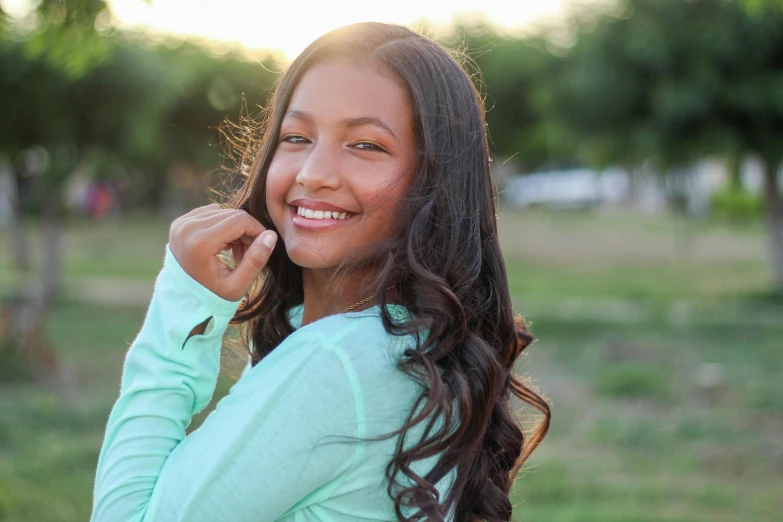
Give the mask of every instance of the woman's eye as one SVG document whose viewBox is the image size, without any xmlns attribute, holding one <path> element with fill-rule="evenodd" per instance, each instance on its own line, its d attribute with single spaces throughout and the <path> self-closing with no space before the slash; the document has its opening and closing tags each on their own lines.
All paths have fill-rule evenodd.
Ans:
<svg viewBox="0 0 783 522">
<path fill-rule="evenodd" d="M 375 151 L 386 152 L 383 148 L 374 143 L 365 141 L 361 141 L 354 144 L 353 146 L 361 150 L 370 151 Z"/>
<path fill-rule="evenodd" d="M 302 136 L 300 135 L 288 135 L 283 137 L 281 141 L 282 141 L 290 143 L 299 144 L 308 142 L 308 140 Z"/>
</svg>

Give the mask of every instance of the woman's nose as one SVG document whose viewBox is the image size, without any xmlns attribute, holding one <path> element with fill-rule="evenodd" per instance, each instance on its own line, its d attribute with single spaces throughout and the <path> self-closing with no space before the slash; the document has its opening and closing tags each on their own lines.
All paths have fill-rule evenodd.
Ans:
<svg viewBox="0 0 783 522">
<path fill-rule="evenodd" d="M 325 141 L 321 141 L 313 144 L 296 177 L 296 182 L 312 191 L 324 188 L 336 189 L 340 183 L 339 159 L 340 151 L 340 145 L 330 145 Z"/>
</svg>

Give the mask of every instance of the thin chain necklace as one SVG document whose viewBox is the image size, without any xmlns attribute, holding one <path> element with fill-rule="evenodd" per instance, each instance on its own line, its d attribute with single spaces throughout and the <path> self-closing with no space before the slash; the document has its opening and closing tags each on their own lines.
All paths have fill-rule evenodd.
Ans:
<svg viewBox="0 0 783 522">
<path fill-rule="evenodd" d="M 348 307 L 344 310 L 341 312 L 344 313 L 348 312 L 361 305 L 366 303 L 375 297 L 375 294 L 363 299 L 360 301 Z M 394 287 L 394 285 L 392 285 L 387 288 L 387 291 Z"/>
</svg>

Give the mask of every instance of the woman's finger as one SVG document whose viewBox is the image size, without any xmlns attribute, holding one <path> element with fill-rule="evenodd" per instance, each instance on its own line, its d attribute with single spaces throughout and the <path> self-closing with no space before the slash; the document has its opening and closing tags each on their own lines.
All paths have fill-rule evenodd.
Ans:
<svg viewBox="0 0 783 522">
<path fill-rule="evenodd" d="M 227 219 L 231 219 L 234 214 L 243 214 L 247 216 L 252 220 L 254 219 L 243 211 L 232 209 L 223 209 L 210 212 L 200 217 L 194 217 L 186 221 L 181 225 L 194 232 L 203 233 L 217 224 Z M 253 242 L 255 235 L 248 234 L 244 234 L 239 238 L 229 238 L 220 244 L 220 251 L 230 249 L 230 244 L 234 239 L 238 240 L 247 245 Z M 209 235 L 213 234 L 208 232 Z"/>
<path fill-rule="evenodd" d="M 256 237 L 255 241 L 248 247 L 244 254 L 242 262 L 225 278 L 226 289 L 234 295 L 245 295 L 268 262 L 277 240 L 277 234 L 273 231 L 267 231 Z"/>
<path fill-rule="evenodd" d="M 215 245 L 226 246 L 237 240 L 242 241 L 243 235 L 255 240 L 257 236 L 267 229 L 258 221 L 247 213 L 242 211 L 238 211 L 222 219 L 217 216 L 211 219 L 218 221 L 204 231 L 204 233 L 209 236 Z"/>
<path fill-rule="evenodd" d="M 218 209 L 216 210 L 208 211 L 192 217 L 187 221 L 190 223 L 197 224 L 199 228 L 207 228 L 233 214 L 242 212 L 244 212 L 236 209 Z"/>
<path fill-rule="evenodd" d="M 234 213 L 246 213 L 245 211 L 236 209 L 221 209 L 217 210 L 209 211 L 197 216 L 188 221 L 198 225 L 198 228 L 207 228 L 225 219 L 230 215 Z M 252 244 L 255 236 L 243 235 L 241 241 L 246 245 Z"/>
<path fill-rule="evenodd" d="M 244 242 L 238 240 L 231 243 L 232 252 L 232 256 L 233 262 L 235 267 L 239 265 L 242 261 L 246 247 Z"/>
</svg>

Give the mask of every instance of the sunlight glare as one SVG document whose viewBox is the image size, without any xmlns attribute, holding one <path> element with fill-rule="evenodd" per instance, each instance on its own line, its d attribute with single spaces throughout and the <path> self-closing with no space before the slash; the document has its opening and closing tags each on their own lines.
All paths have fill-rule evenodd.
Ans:
<svg viewBox="0 0 783 522">
<path fill-rule="evenodd" d="M 240 44 L 250 49 L 265 49 L 281 51 L 289 61 L 300 53 L 313 39 L 332 29 L 352 23 L 369 20 L 406 24 L 425 18 L 436 25 L 449 23 L 458 13 L 483 16 L 490 21 L 503 27 L 518 27 L 537 19 L 558 16 L 567 0 L 518 0 L 512 3 L 505 0 L 486 0 L 482 2 L 459 0 L 423 2 L 419 0 L 396 0 L 391 6 L 387 3 L 360 2 L 353 0 L 333 0 L 329 2 L 266 2 L 242 0 L 157 0 L 147 3 L 141 0 L 109 0 L 111 10 L 121 25 L 142 28 L 185 36 L 193 35 L 213 40 Z"/>
</svg>

